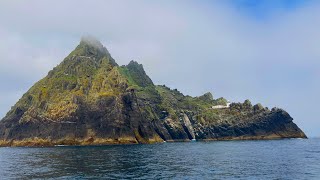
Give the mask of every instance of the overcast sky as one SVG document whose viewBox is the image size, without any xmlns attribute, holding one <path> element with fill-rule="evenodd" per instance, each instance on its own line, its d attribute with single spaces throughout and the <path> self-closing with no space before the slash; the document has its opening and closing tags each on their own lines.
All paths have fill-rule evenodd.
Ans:
<svg viewBox="0 0 320 180">
<path fill-rule="evenodd" d="M 27 1 L 11 0 L 1 0 L 0 5 L 0 114 L 2 118 L 10 108 L 35 82 L 46 75 L 48 71 L 61 62 L 79 43 L 81 36 L 89 34 L 99 38 L 119 64 L 126 64 L 133 59 L 143 64 L 146 71 L 156 84 L 165 84 L 172 88 L 177 88 L 185 94 L 197 96 L 209 91 L 217 98 L 222 96 L 231 101 L 242 102 L 246 99 L 250 99 L 254 103 L 260 102 L 265 106 L 272 107 L 276 106 L 285 109 L 293 117 L 295 122 L 310 136 L 320 136 L 320 122 L 318 113 L 320 97 L 320 1 L 281 0 L 275 1 L 264 0 L 260 1 L 239 0 L 201 1 L 176 0 L 148 1 L 137 0 L 133 1 L 126 1 L 116 0 L 112 1 L 92 0 L 88 1 L 76 0 L 62 1 L 31 0 Z"/>
</svg>

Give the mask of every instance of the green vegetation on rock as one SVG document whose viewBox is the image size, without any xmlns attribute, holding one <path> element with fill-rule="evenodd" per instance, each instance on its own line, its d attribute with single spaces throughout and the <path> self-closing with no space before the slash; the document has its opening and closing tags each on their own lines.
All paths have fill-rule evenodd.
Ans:
<svg viewBox="0 0 320 180">
<path fill-rule="evenodd" d="M 193 97 L 183 94 L 176 89 L 171 89 L 163 85 L 155 85 L 146 73 L 142 65 L 133 60 L 127 65 L 119 66 L 100 42 L 91 37 L 84 37 L 76 48 L 56 67 L 51 70 L 48 75 L 33 85 L 11 109 L 0 123 L 0 144 L 13 145 L 52 145 L 61 143 L 74 145 L 128 143 L 149 143 L 167 141 L 183 141 L 193 139 L 205 139 L 209 140 L 235 138 L 243 139 L 258 138 L 306 137 L 302 131 L 293 123 L 289 114 L 280 109 L 274 109 L 270 111 L 259 104 L 252 106 L 248 99 L 243 103 L 232 103 L 228 108 L 226 99 L 222 98 L 214 99 L 210 92 L 197 97 Z M 214 109 L 213 106 L 220 106 Z"/>
</svg>

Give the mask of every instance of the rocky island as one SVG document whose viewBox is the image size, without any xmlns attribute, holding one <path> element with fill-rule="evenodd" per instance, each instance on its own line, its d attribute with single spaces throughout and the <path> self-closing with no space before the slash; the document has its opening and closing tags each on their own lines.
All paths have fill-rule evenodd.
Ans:
<svg viewBox="0 0 320 180">
<path fill-rule="evenodd" d="M 248 99 L 243 103 L 229 103 L 223 98 L 214 99 L 210 92 L 198 97 L 193 97 L 184 95 L 176 89 L 171 89 L 163 85 L 155 85 L 145 72 L 142 65 L 134 61 L 124 66 L 119 66 L 107 50 L 99 41 L 89 37 L 84 37 L 76 48 L 56 67 L 45 77 L 32 86 L 11 109 L 0 122 L 0 146 L 43 146 L 66 145 L 92 145 L 115 144 L 148 143 L 200 140 L 239 140 L 293 138 L 307 138 L 302 130 L 293 122 L 293 118 L 284 110 L 277 108 L 268 109 L 259 104 L 253 106 Z"/>
</svg>

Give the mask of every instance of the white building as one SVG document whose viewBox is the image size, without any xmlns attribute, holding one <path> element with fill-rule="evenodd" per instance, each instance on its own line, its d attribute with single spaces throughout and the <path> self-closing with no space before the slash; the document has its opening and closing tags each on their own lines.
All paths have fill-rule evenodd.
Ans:
<svg viewBox="0 0 320 180">
<path fill-rule="evenodd" d="M 228 101 L 227 100 L 227 105 L 226 106 L 222 105 L 220 105 L 212 106 L 212 109 L 218 109 L 229 108 L 231 103 Z"/>
</svg>

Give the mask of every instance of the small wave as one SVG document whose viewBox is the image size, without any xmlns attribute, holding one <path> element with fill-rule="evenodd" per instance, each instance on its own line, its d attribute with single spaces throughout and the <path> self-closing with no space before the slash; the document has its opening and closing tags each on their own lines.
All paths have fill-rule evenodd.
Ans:
<svg viewBox="0 0 320 180">
<path fill-rule="evenodd" d="M 320 151 L 318 150 L 307 150 L 307 152 L 316 153 L 320 153 Z"/>
<path fill-rule="evenodd" d="M 69 145 L 55 145 L 55 147 L 64 147 Z"/>
</svg>

